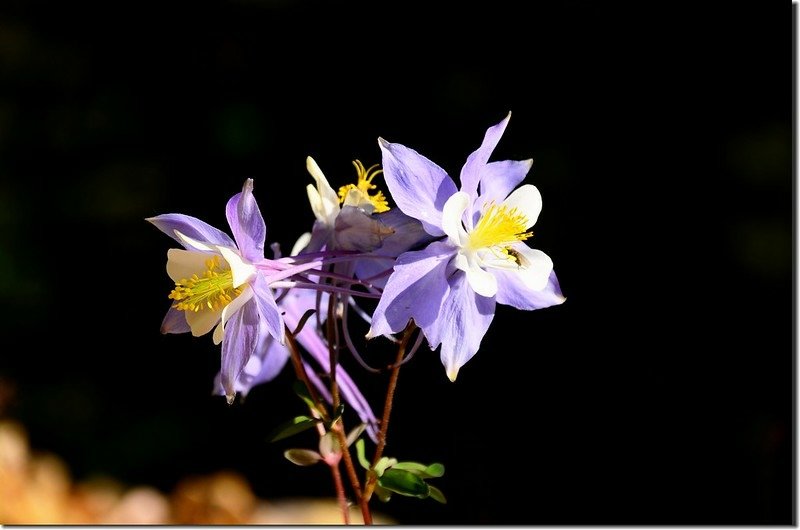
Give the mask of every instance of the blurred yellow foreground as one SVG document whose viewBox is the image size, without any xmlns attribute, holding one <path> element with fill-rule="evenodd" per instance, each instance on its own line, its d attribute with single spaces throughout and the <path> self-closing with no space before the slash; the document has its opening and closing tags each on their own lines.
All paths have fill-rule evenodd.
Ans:
<svg viewBox="0 0 800 530">
<path fill-rule="evenodd" d="M 255 496 L 246 480 L 238 474 L 231 472 L 220 472 L 210 476 L 185 478 L 168 496 L 149 486 L 127 487 L 110 479 L 73 483 L 66 465 L 57 456 L 50 454 L 32 454 L 24 428 L 16 422 L 0 420 L 0 524 L 163 524 L 196 525 L 283 524 L 342 524 L 341 514 L 334 499 L 300 499 L 276 501 L 266 501 Z M 393 520 L 379 514 L 373 514 L 375 524 L 395 524 Z M 360 511 L 351 508 L 351 523 L 362 523 Z"/>
</svg>

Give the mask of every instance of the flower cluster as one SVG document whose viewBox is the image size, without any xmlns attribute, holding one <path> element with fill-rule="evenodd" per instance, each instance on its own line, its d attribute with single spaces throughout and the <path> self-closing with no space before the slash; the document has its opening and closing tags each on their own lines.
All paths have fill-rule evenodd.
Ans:
<svg viewBox="0 0 800 530">
<path fill-rule="evenodd" d="M 312 415 L 292 424 L 316 426 L 323 438 L 335 430 L 337 414 L 323 411 L 317 404 L 322 398 L 338 410 L 343 401 L 356 412 L 370 436 L 379 446 L 371 471 L 374 479 L 383 442 L 375 414 L 350 375 L 338 363 L 341 352 L 349 352 L 368 371 L 378 371 L 359 353 L 347 322 L 352 314 L 368 323 L 367 339 L 384 336 L 400 344 L 401 355 L 393 369 L 409 358 L 424 341 L 439 352 L 447 377 L 454 382 L 461 368 L 475 355 L 500 303 L 524 310 L 542 309 L 564 301 L 550 256 L 529 245 L 543 203 L 537 187 L 522 182 L 533 164 L 531 160 L 489 161 L 510 120 L 510 115 L 487 131 L 480 146 L 468 157 L 460 172 L 460 187 L 444 169 L 411 148 L 379 138 L 383 169 L 354 161 L 358 181 L 335 190 L 311 156 L 305 163 L 313 181 L 306 189 L 315 220 L 310 232 L 301 235 L 289 256 L 282 256 L 277 245 L 272 245 L 273 257 L 265 257 L 266 226 L 254 196 L 252 178 L 227 203 L 226 214 L 232 237 L 194 217 L 178 214 L 160 215 L 147 220 L 184 247 L 167 251 L 167 273 L 176 286 L 168 296 L 172 302 L 162 323 L 162 333 L 191 332 L 195 337 L 211 332 L 214 342 L 221 345 L 221 368 L 213 390 L 233 401 L 237 393 L 246 394 L 253 386 L 273 379 L 291 359 L 298 378 L 305 384 Z M 427 476 L 417 467 L 395 462 L 394 470 L 406 480 Z M 412 486 L 388 486 L 375 478 L 372 488 L 385 493 Z M 375 180 L 382 172 L 389 196 L 380 191 Z M 437 499 L 440 493 L 414 482 L 424 492 Z M 338 452 L 354 441 L 340 439 Z M 367 480 L 365 495 L 369 497 L 371 482 Z M 411 342 L 411 334 L 418 329 L 417 339 Z"/>
</svg>

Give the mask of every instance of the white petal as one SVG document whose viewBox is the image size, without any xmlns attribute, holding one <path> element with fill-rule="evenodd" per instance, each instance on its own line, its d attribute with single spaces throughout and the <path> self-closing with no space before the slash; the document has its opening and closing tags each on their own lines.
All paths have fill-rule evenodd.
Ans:
<svg viewBox="0 0 800 530">
<path fill-rule="evenodd" d="M 171 248 L 168 252 L 167 273 L 174 282 L 190 278 L 195 274 L 201 275 L 206 269 L 206 263 L 210 254 Z M 220 311 L 214 311 L 206 308 L 197 312 L 191 311 L 185 311 L 186 320 L 194 336 L 200 336 L 208 333 L 220 318 Z"/>
<path fill-rule="evenodd" d="M 221 311 L 215 311 L 205 308 L 197 312 L 191 311 L 185 311 L 186 320 L 191 329 L 192 336 L 198 337 L 208 333 L 220 319 Z"/>
<path fill-rule="evenodd" d="M 346 195 L 342 206 L 352 206 L 361 209 L 368 214 L 372 214 L 375 208 L 374 204 L 370 200 L 368 195 L 357 188 L 351 188 Z"/>
<path fill-rule="evenodd" d="M 489 248 L 484 248 L 476 250 L 476 254 L 482 267 L 489 269 L 496 268 L 500 269 L 515 270 L 519 268 L 518 264 L 504 255 L 499 253 L 497 250 Z"/>
<path fill-rule="evenodd" d="M 525 285 L 531 289 L 537 291 L 544 289 L 547 286 L 549 277 L 553 269 L 553 263 L 550 257 L 543 252 L 539 250 L 531 248 L 521 242 L 513 247 L 519 256 L 520 266 L 516 272 Z"/>
<path fill-rule="evenodd" d="M 254 296 L 253 290 L 248 284 L 238 297 L 234 298 L 232 302 L 224 307 L 221 313 L 221 319 L 219 324 L 214 331 L 213 338 L 213 342 L 217 345 L 221 343 L 224 337 L 224 328 L 227 321 L 233 314 Z"/>
<path fill-rule="evenodd" d="M 233 282 L 233 287 L 236 288 L 247 282 L 256 275 L 256 268 L 251 263 L 245 262 L 241 256 L 232 250 L 225 247 L 217 247 L 219 251 L 230 266 L 232 272 Z"/>
<path fill-rule="evenodd" d="M 312 157 L 308 156 L 306 163 L 309 174 L 315 179 L 318 198 L 318 210 L 312 202 L 312 209 L 319 220 L 331 226 L 339 210 L 339 200 L 337 194 L 330 185 L 319 167 Z M 309 197 L 311 200 L 311 195 L 309 192 Z"/>
<path fill-rule="evenodd" d="M 177 230 L 174 230 L 176 236 L 186 244 L 199 250 L 204 251 L 213 251 L 215 248 L 199 241 L 189 237 Z"/>
<path fill-rule="evenodd" d="M 175 282 L 185 279 L 189 279 L 194 274 L 202 275 L 206 268 L 205 262 L 210 258 L 209 254 L 179 249 L 169 249 L 167 253 L 168 257 L 166 268 L 169 277 Z"/>
<path fill-rule="evenodd" d="M 496 279 L 492 273 L 488 272 L 481 267 L 477 259 L 472 259 L 469 263 L 469 267 L 465 270 L 468 283 L 473 290 L 478 294 L 482 296 L 492 298 L 497 292 L 497 283 Z"/>
<path fill-rule="evenodd" d="M 526 184 L 517 189 L 513 192 L 503 201 L 502 205 L 510 209 L 515 208 L 528 219 L 528 224 L 525 228 L 529 228 L 534 225 L 537 220 L 542 208 L 542 200 L 540 192 L 534 185 Z"/>
<path fill-rule="evenodd" d="M 458 252 L 453 260 L 453 264 L 456 268 L 465 272 L 469 270 L 471 266 L 470 261 L 462 252 Z"/>
<path fill-rule="evenodd" d="M 306 188 L 309 201 L 311 207 L 316 219 L 325 222 L 326 218 L 322 202 L 322 198 L 314 185 L 308 184 Z"/>
<path fill-rule="evenodd" d="M 462 217 L 469 204 L 470 200 L 469 195 L 463 192 L 456 192 L 445 202 L 442 212 L 442 222 L 441 227 L 452 244 L 462 248 L 465 245 L 468 238 L 467 234 L 463 227 L 462 221 Z"/>
<path fill-rule="evenodd" d="M 305 232 L 299 237 L 292 248 L 291 253 L 290 251 L 290 256 L 295 256 L 299 254 L 309 243 L 311 239 L 311 232 Z"/>
</svg>

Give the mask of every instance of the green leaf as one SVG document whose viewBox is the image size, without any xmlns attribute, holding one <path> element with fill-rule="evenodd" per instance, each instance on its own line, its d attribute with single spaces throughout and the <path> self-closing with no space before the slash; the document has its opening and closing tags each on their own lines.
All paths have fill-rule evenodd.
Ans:
<svg viewBox="0 0 800 530">
<path fill-rule="evenodd" d="M 430 493 L 430 498 L 442 504 L 446 504 L 447 502 L 445 497 L 441 491 L 437 488 L 433 486 L 429 485 Z"/>
<path fill-rule="evenodd" d="M 423 464 L 415 462 L 399 462 L 392 467 L 395 469 L 400 469 L 408 471 L 417 474 L 424 473 L 428 467 Z"/>
<path fill-rule="evenodd" d="M 397 464 L 397 459 L 387 457 L 383 456 L 377 463 L 374 468 L 375 473 L 379 476 L 383 475 L 384 471 L 388 468 L 392 467 Z"/>
<path fill-rule="evenodd" d="M 370 465 L 369 461 L 365 458 L 365 443 L 363 439 L 359 439 L 356 443 L 357 458 L 358 458 L 360 464 L 364 469 L 368 470 L 370 469 Z"/>
<path fill-rule="evenodd" d="M 293 389 L 296 394 L 302 399 L 311 410 L 315 410 L 316 406 L 307 389 L 304 383 L 298 380 L 293 383 Z"/>
<path fill-rule="evenodd" d="M 435 478 L 442 477 L 445 472 L 445 465 L 438 463 L 433 463 L 427 467 L 425 472 L 429 478 Z"/>
<path fill-rule="evenodd" d="M 383 474 L 378 480 L 379 485 L 386 489 L 402 495 L 423 498 L 429 497 L 430 491 L 430 487 L 422 478 L 408 471 L 391 468 L 385 470 Z"/>
<path fill-rule="evenodd" d="M 444 475 L 444 467 L 442 464 L 436 463 L 426 466 L 423 464 L 415 462 L 400 462 L 391 467 L 395 469 L 400 469 L 408 471 L 417 475 L 423 478 L 437 478 Z"/>
<path fill-rule="evenodd" d="M 272 442 L 273 442 L 292 436 L 315 426 L 320 420 L 306 416 L 298 416 L 279 426 L 272 431 L 268 438 Z"/>
<path fill-rule="evenodd" d="M 291 462 L 300 466 L 309 466 L 315 464 L 323 458 L 316 452 L 306 449 L 289 449 L 284 452 L 284 456 Z"/>
</svg>

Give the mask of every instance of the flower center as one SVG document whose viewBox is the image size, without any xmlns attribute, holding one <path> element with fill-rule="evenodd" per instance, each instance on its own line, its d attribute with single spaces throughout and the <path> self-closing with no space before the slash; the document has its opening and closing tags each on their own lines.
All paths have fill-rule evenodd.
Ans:
<svg viewBox="0 0 800 530">
<path fill-rule="evenodd" d="M 202 277 L 195 274 L 189 279 L 182 279 L 176 282 L 176 286 L 167 297 L 177 302 L 173 307 L 179 310 L 196 312 L 207 309 L 214 311 L 220 311 L 242 292 L 242 288 L 233 288 L 233 279 L 232 272 L 229 268 L 225 269 L 221 268 L 219 256 L 215 256 L 205 261 L 206 269 L 203 273 Z"/>
<path fill-rule="evenodd" d="M 525 231 L 528 224 L 528 218 L 519 212 L 517 208 L 509 208 L 505 206 L 497 206 L 493 201 L 485 211 L 475 227 L 470 233 L 466 247 L 472 250 L 489 248 L 501 254 L 507 259 L 518 262 L 515 252 L 507 248 L 514 243 L 528 239 L 533 235 L 533 231 Z"/>
<path fill-rule="evenodd" d="M 378 164 L 373 165 L 369 169 L 365 169 L 364 165 L 357 159 L 352 162 L 356 169 L 358 179 L 357 184 L 350 184 L 340 187 L 338 193 L 340 204 L 344 203 L 346 199 L 352 190 L 356 190 L 358 197 L 358 202 L 366 201 L 372 204 L 375 213 L 381 213 L 389 210 L 388 202 L 381 190 L 377 191 L 374 195 L 370 195 L 369 191 L 377 188 L 377 185 L 371 183 L 374 177 L 382 173 L 382 169 L 376 169 Z"/>
</svg>

